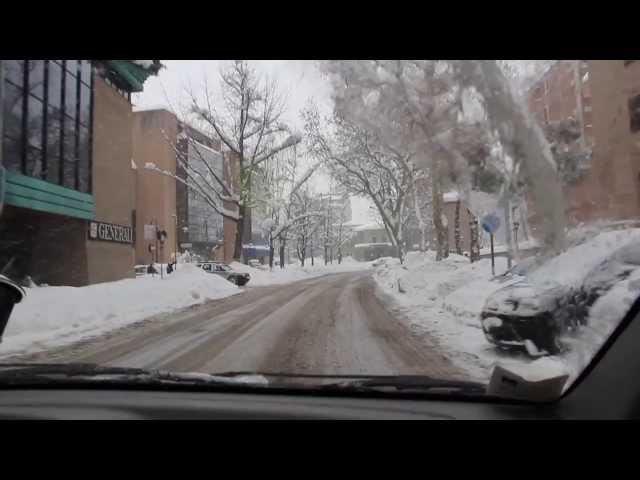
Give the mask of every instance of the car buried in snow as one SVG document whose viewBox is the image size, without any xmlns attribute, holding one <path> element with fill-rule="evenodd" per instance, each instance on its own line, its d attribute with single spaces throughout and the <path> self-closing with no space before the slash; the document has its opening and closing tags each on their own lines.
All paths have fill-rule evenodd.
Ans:
<svg viewBox="0 0 640 480">
<path fill-rule="evenodd" d="M 248 273 L 234 271 L 229 265 L 219 262 L 204 262 L 196 264 L 206 272 L 218 275 L 239 286 L 244 286 L 250 281 L 250 274 Z"/>
<path fill-rule="evenodd" d="M 522 279 L 496 291 L 488 298 L 481 313 L 481 323 L 484 334 L 488 341 L 503 349 L 523 348 L 532 356 L 547 353 L 555 354 L 559 352 L 561 348 L 558 337 L 567 328 L 559 318 L 559 313 L 566 309 L 566 302 L 571 296 L 566 286 L 554 283 L 541 289 Z"/>
<path fill-rule="evenodd" d="M 640 242 L 635 241 L 627 244 L 604 256 L 577 282 L 567 285 L 548 279 L 543 282 L 533 282 L 526 276 L 520 276 L 496 291 L 488 297 L 480 314 L 480 319 L 483 332 L 488 341 L 502 349 L 523 349 L 531 356 L 561 353 L 566 347 L 561 340 L 563 336 L 576 332 L 588 323 L 590 309 L 596 301 L 617 284 L 630 276 L 640 265 Z M 523 274 L 526 275 L 532 271 L 528 270 Z"/>
</svg>

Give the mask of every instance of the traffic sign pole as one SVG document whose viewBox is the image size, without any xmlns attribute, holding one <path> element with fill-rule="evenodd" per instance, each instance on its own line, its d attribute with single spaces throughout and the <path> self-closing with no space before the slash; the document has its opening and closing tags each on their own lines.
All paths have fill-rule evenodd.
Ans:
<svg viewBox="0 0 640 480">
<path fill-rule="evenodd" d="M 495 276 L 495 269 L 494 250 L 494 236 L 492 232 L 490 235 L 490 240 L 491 258 L 492 276 Z"/>
</svg>

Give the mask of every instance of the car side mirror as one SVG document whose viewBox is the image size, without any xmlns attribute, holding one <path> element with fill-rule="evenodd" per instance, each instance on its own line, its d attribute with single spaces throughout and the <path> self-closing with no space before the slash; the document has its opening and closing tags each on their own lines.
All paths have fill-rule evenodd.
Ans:
<svg viewBox="0 0 640 480">
<path fill-rule="evenodd" d="M 4 276 L 0 274 L 0 342 L 1 344 L 3 334 L 15 304 L 20 302 L 26 295 L 24 289 L 16 283 Z"/>
</svg>

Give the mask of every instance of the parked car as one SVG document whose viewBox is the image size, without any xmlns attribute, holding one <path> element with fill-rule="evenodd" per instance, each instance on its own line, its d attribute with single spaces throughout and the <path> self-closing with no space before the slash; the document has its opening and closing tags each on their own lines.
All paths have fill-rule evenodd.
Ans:
<svg viewBox="0 0 640 480">
<path fill-rule="evenodd" d="M 573 285 L 564 285 L 549 279 L 542 284 L 534 284 L 525 277 L 532 270 L 527 270 L 524 277 L 514 278 L 513 282 L 491 294 L 486 301 L 480 315 L 481 326 L 488 341 L 502 348 L 524 348 L 530 355 L 551 354 L 559 353 L 564 348 L 560 340 L 562 335 L 574 331 L 587 324 L 590 309 L 597 300 L 619 282 L 625 279 L 636 269 L 640 267 L 640 243 L 635 242 L 619 248 L 612 253 L 607 255 L 578 282 Z"/>
<path fill-rule="evenodd" d="M 238 272 L 233 270 L 229 265 L 219 262 L 203 262 L 198 264 L 198 266 L 207 272 L 219 275 L 231 282 L 239 286 L 243 286 L 249 282 L 250 278 L 249 273 Z"/>
<path fill-rule="evenodd" d="M 136 265 L 134 268 L 135 273 L 136 277 L 141 277 L 147 274 L 148 265 Z"/>
</svg>

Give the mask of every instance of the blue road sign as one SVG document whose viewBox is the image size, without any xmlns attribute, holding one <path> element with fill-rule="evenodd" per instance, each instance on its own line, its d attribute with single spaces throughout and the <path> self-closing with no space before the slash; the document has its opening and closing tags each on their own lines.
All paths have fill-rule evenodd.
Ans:
<svg viewBox="0 0 640 480">
<path fill-rule="evenodd" d="M 500 220 L 498 216 L 494 214 L 488 214 L 483 217 L 481 221 L 482 228 L 489 233 L 495 233 L 500 226 Z"/>
</svg>

